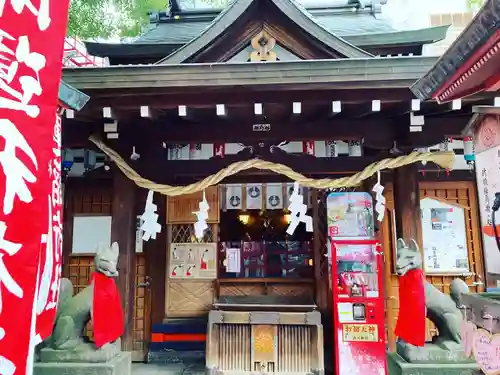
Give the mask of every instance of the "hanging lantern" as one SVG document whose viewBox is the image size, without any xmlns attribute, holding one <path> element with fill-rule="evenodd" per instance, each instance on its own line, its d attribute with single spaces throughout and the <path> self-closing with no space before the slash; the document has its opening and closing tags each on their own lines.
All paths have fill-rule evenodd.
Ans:
<svg viewBox="0 0 500 375">
<path fill-rule="evenodd" d="M 313 141 L 304 141 L 303 144 L 303 153 L 314 156 L 315 154 L 315 142 Z"/>
<path fill-rule="evenodd" d="M 168 150 L 169 154 L 168 153 L 169 159 L 170 160 L 180 160 L 181 158 L 181 152 L 182 146 L 178 144 L 172 144 L 168 146 Z"/>
<path fill-rule="evenodd" d="M 362 140 L 350 140 L 348 143 L 348 152 L 349 156 L 354 157 L 358 157 L 362 156 Z"/>
<path fill-rule="evenodd" d="M 326 157 L 337 157 L 338 155 L 337 141 L 333 140 L 327 140 L 329 141 L 325 141 L 326 151 Z"/>
<path fill-rule="evenodd" d="M 445 152 L 450 151 L 450 143 L 454 140 L 451 138 L 445 138 L 444 143 L 443 141 L 440 145 L 439 143 L 439 151 Z M 450 170 L 446 169 L 445 172 L 447 177 L 448 176 L 450 175 Z"/>
<path fill-rule="evenodd" d="M 464 152 L 464 158 L 468 165 L 471 166 L 474 164 L 475 160 L 474 145 L 472 137 L 467 136 L 463 138 Z"/>
<path fill-rule="evenodd" d="M 213 145 L 213 153 L 215 157 L 224 158 L 225 154 L 225 143 L 216 143 L 214 144 Z"/>
<path fill-rule="evenodd" d="M 74 159 L 73 152 L 69 149 L 63 149 L 62 152 L 62 164 L 63 178 L 64 176 L 65 178 L 72 168 L 74 163 Z"/>
<path fill-rule="evenodd" d="M 191 143 L 189 146 L 189 154 L 190 160 L 197 160 L 202 159 L 202 147 L 201 143 Z"/>
<path fill-rule="evenodd" d="M 86 149 L 84 152 L 84 168 L 86 172 L 88 172 L 94 169 L 96 165 L 97 161 L 97 159 L 96 152 Z"/>
<path fill-rule="evenodd" d="M 450 150 L 450 144 L 452 140 L 453 139 L 448 138 L 444 138 L 446 139 L 441 143 L 439 145 L 439 151 L 446 152 Z"/>
</svg>

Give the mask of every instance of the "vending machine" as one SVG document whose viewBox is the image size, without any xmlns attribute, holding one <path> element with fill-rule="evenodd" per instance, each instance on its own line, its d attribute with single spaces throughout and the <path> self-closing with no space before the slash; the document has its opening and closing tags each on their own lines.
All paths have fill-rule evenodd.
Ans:
<svg viewBox="0 0 500 375">
<path fill-rule="evenodd" d="M 381 246 L 374 233 L 374 224 L 372 198 L 369 193 L 355 192 L 330 193 L 327 200 L 328 227 L 330 244 L 331 271 L 334 323 L 335 363 L 336 375 L 387 375 L 386 354 L 385 323 Z"/>
</svg>

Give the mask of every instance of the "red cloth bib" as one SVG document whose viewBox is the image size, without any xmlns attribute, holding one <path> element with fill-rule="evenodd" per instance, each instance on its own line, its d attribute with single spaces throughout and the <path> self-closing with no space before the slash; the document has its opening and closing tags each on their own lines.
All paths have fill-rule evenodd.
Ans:
<svg viewBox="0 0 500 375">
<path fill-rule="evenodd" d="M 93 299 L 93 310 L 92 314 L 94 334 L 94 341 L 97 349 L 108 343 L 114 342 L 123 335 L 124 327 L 124 320 L 121 302 L 119 292 L 115 282 L 113 279 L 101 273 L 93 273 L 94 290 Z"/>
<path fill-rule="evenodd" d="M 421 269 L 409 270 L 404 276 L 399 277 L 399 312 L 398 319 L 395 331 L 396 336 L 397 336 L 406 342 L 415 346 L 423 346 L 425 342 L 426 330 L 426 313 L 425 300 L 424 277 L 423 273 Z"/>
</svg>

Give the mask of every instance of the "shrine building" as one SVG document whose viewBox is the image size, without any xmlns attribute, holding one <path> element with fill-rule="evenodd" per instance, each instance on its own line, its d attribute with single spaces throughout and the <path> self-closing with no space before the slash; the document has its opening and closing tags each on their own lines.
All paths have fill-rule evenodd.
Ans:
<svg viewBox="0 0 500 375">
<path fill-rule="evenodd" d="M 204 193 L 164 195 L 153 193 L 162 230 L 156 237 L 143 242 L 139 217 L 144 213 L 150 184 L 184 187 L 216 174 L 236 162 L 257 159 L 283 165 L 304 176 L 315 179 L 350 177 L 377 161 L 399 157 L 415 151 L 454 151 L 454 168 L 446 171 L 433 163 L 418 162 L 382 171 L 380 183 L 384 186 L 385 214 L 382 222 L 375 221 L 375 229 L 383 250 L 383 285 L 379 286 L 385 296 L 387 349 L 394 350 L 394 332 L 398 311 L 398 278 L 395 271 L 396 238 L 415 239 L 423 250 L 426 278 L 445 293 L 454 277 L 462 277 L 474 292 L 484 291 L 486 281 L 471 140 L 461 133 L 469 122 L 472 108 L 492 104 L 495 92 L 479 91 L 465 97 L 454 96 L 444 103 L 427 93 L 415 96 L 409 88 L 435 66 L 439 58 L 422 55 L 424 48 L 446 37 L 447 26 L 400 32 L 392 28 L 383 13 L 384 1 L 244 0 L 208 4 L 201 1 L 171 0 L 167 9 L 150 14 L 150 24 L 143 34 L 130 43 L 86 43 L 89 54 L 109 59 L 109 67 L 64 68 L 63 80 L 91 98 L 81 111 L 66 110 L 63 121 L 64 176 L 64 273 L 79 291 L 89 283 L 98 242 L 119 242 L 119 285 L 125 308 L 124 350 L 133 351 L 134 361 L 169 361 L 170 356 L 204 358 L 208 311 L 222 296 L 258 301 L 261 296 L 304 299 L 322 315 L 326 367 L 332 367 L 333 315 L 337 312 L 332 300 L 326 202 L 328 190 L 304 187 L 300 190 L 314 227 L 311 233 L 301 223 L 292 235 L 285 233 L 291 216 L 288 210 L 294 180 L 265 169 L 251 168 L 230 176 L 204 190 L 209 207 L 208 227 L 200 244 L 195 235 L 195 214 Z M 420 217 L 437 212 L 452 212 L 456 242 L 438 240 Z M 116 156 L 144 179 L 141 188 L 118 168 Z M 371 192 L 378 179 L 375 175 L 346 190 Z M 239 262 L 228 259 L 229 249 L 238 249 Z M 428 338 L 436 332 L 429 323 Z"/>
</svg>

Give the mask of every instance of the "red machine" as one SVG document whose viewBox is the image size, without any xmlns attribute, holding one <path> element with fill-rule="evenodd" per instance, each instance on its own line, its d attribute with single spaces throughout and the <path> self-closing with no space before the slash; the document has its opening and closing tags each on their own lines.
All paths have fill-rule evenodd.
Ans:
<svg viewBox="0 0 500 375">
<path fill-rule="evenodd" d="M 328 198 L 327 205 L 332 265 L 331 269 L 333 298 L 336 375 L 387 375 L 384 301 L 382 287 L 382 261 L 380 245 L 374 234 L 372 197 L 367 193 L 331 193 Z"/>
</svg>

